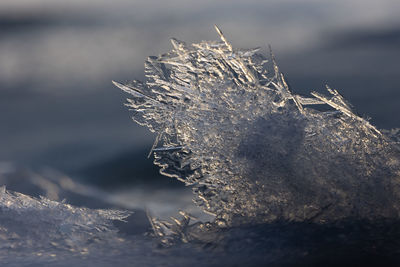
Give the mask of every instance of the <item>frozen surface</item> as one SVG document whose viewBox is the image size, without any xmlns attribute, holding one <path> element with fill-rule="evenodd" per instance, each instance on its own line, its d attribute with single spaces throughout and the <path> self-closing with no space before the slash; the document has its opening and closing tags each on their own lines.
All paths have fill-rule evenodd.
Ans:
<svg viewBox="0 0 400 267">
<path fill-rule="evenodd" d="M 356 262 L 371 263 L 381 263 L 376 266 L 399 266 L 398 253 L 392 253 L 399 245 L 399 224 L 394 221 L 379 221 L 374 224 L 363 221 L 326 225 L 306 223 L 284 222 L 256 225 L 244 225 L 237 227 L 220 228 L 214 223 L 200 223 L 190 224 L 189 216 L 182 211 L 182 220 L 176 220 L 175 225 L 164 230 L 165 236 L 156 238 L 139 234 L 127 234 L 122 232 L 111 221 L 127 219 L 128 212 L 80 208 L 43 198 L 39 199 L 7 190 L 3 186 L 0 191 L 0 259 L 2 266 L 158 266 L 320 266 L 326 263 L 325 259 L 329 258 L 331 264 L 342 266 Z M 164 223 L 151 218 L 156 228 Z M 371 226 L 374 230 L 371 235 Z"/>
<path fill-rule="evenodd" d="M 87 185 L 80 184 L 61 173 L 51 170 L 37 172 L 27 169 L 21 169 L 15 165 L 2 163 L 0 167 L 0 183 L 9 185 L 13 190 L 8 189 L 4 186 L 0 187 L 0 258 L 1 266 L 73 266 L 108 266 L 112 265 L 121 266 L 182 266 L 193 263 L 193 258 L 203 256 L 203 261 L 209 261 L 203 253 L 199 253 L 193 247 L 177 246 L 168 250 L 159 248 L 159 239 L 155 239 L 150 233 L 151 225 L 144 211 L 140 210 L 142 202 L 147 199 L 152 214 L 162 217 L 175 214 L 178 207 L 171 211 L 174 199 L 160 196 L 161 192 L 147 191 L 153 198 L 149 196 L 143 197 L 143 193 L 137 193 L 139 189 L 131 190 L 128 198 L 128 189 L 124 192 L 105 192 Z M 162 200 L 164 200 L 164 214 L 160 213 Z M 163 194 L 176 194 L 181 193 L 167 190 Z M 186 195 L 185 201 L 179 201 L 186 209 Z M 127 201 L 136 201 L 136 203 L 127 203 Z M 15 190 L 24 192 L 24 194 L 13 191 Z M 182 250 L 186 251 L 182 256 Z"/>
<path fill-rule="evenodd" d="M 155 162 L 166 176 L 174 177 L 193 187 L 195 202 L 207 212 L 215 215 L 218 226 L 229 226 L 253 223 L 273 222 L 277 220 L 320 223 L 331 222 L 352 217 L 360 219 L 398 218 L 400 209 L 400 152 L 395 130 L 382 132 L 354 112 L 350 104 L 334 89 L 327 87 L 327 94 L 312 92 L 309 98 L 292 93 L 271 52 L 270 61 L 255 49 L 234 49 L 217 27 L 221 41 L 204 41 L 190 45 L 172 38 L 173 51 L 156 57 L 149 57 L 145 64 L 146 82 L 134 81 L 123 84 L 113 83 L 131 95 L 126 105 L 132 109 L 134 121 L 158 133 L 153 148 Z"/>
<path fill-rule="evenodd" d="M 122 220 L 129 216 L 130 212 L 113 210 L 97 210 L 74 207 L 67 204 L 49 200 L 45 198 L 38 199 L 19 193 L 6 190 L 4 186 L 0 188 L 0 219 L 1 223 L 0 230 L 1 245 L 0 250 L 0 259 L 3 264 L 31 264 L 43 262 L 54 263 L 67 260 L 68 257 L 73 256 L 80 258 L 90 257 L 103 251 L 106 247 L 116 249 L 124 246 L 124 240 L 117 235 L 117 229 L 112 225 L 112 220 Z"/>
</svg>

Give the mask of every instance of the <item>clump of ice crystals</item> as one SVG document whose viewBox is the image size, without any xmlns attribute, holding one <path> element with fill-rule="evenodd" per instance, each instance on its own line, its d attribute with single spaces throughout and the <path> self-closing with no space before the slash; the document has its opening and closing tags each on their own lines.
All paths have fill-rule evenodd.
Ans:
<svg viewBox="0 0 400 267">
<path fill-rule="evenodd" d="M 42 262 L 71 258 L 72 254 L 84 257 L 94 253 L 98 256 L 103 247 L 108 248 L 112 247 L 116 248 L 124 246 L 124 240 L 117 234 L 118 230 L 112 224 L 112 220 L 122 220 L 132 213 L 127 211 L 92 209 L 80 207 L 75 207 L 65 203 L 53 201 L 45 198 L 37 199 L 27 195 L 7 190 L 3 185 L 0 189 L 0 261 L 4 264 L 14 264 L 18 267 L 28 263 L 34 265 L 35 261 Z"/>
<path fill-rule="evenodd" d="M 152 149 L 156 164 L 161 167 L 161 173 L 178 179 L 193 187 L 196 203 L 208 212 L 216 215 L 216 221 L 221 225 L 269 222 L 280 220 L 322 222 L 333 221 L 351 217 L 373 219 L 379 217 L 398 218 L 400 213 L 400 152 L 396 131 L 383 133 L 355 113 L 351 107 L 337 91 L 327 87 L 328 95 L 311 92 L 312 97 L 304 97 L 291 92 L 272 55 L 269 61 L 255 49 L 234 49 L 217 27 L 221 41 L 204 41 L 190 45 L 172 38 L 173 51 L 156 57 L 149 57 L 145 64 L 146 82 L 134 81 L 123 84 L 113 82 L 117 86 L 132 95 L 126 104 L 133 110 L 133 119 L 158 134 Z M 313 107 L 321 104 L 332 108 L 327 111 L 319 111 Z"/>
</svg>

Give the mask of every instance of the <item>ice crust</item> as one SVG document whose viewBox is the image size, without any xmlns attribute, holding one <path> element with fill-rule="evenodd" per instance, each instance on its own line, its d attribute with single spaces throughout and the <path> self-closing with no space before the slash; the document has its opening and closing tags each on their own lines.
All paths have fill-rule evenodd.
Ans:
<svg viewBox="0 0 400 267">
<path fill-rule="evenodd" d="M 200 252 L 191 247 L 172 247 L 167 251 L 158 249 L 159 240 L 147 234 L 151 229 L 150 223 L 143 223 L 147 219 L 140 210 L 124 210 L 125 205 L 114 200 L 117 195 L 105 192 L 87 185 L 80 184 L 63 174 L 53 170 L 34 171 L 9 164 L 2 164 L 0 168 L 0 184 L 10 185 L 0 187 L 0 266 L 24 266 L 115 266 L 181 266 L 194 265 L 193 258 L 202 256 L 204 264 L 207 260 L 206 252 Z M 99 209 L 93 207 L 104 207 Z M 42 195 L 47 197 L 38 197 Z"/>
<path fill-rule="evenodd" d="M 291 221 L 330 222 L 351 217 L 360 219 L 389 218 L 398 218 L 400 210 L 400 151 L 395 130 L 382 132 L 354 112 L 350 104 L 334 89 L 327 87 L 327 95 L 312 91 L 309 98 L 292 93 L 271 52 L 269 59 L 256 49 L 234 49 L 217 27 L 221 41 L 204 41 L 190 45 L 175 39 L 171 39 L 173 50 L 156 57 L 149 57 L 145 63 L 145 82 L 135 81 L 114 84 L 131 95 L 126 105 L 133 111 L 133 120 L 158 134 L 152 149 L 157 164 L 164 175 L 177 178 L 193 188 L 195 202 L 207 212 L 216 215 L 217 224 L 223 226 L 279 221 Z M 330 108 L 326 111 L 319 111 L 314 105 L 324 105 Z"/>
<path fill-rule="evenodd" d="M 33 264 L 37 262 L 54 262 L 76 255 L 83 257 L 93 252 L 97 254 L 101 246 L 118 247 L 125 241 L 117 235 L 117 229 L 112 225 L 112 220 L 122 220 L 131 214 L 127 211 L 92 209 L 80 207 L 75 207 L 65 203 L 53 201 L 43 197 L 39 199 L 16 192 L 6 190 L 4 185 L 0 189 L 0 261 L 4 264 Z"/>
</svg>

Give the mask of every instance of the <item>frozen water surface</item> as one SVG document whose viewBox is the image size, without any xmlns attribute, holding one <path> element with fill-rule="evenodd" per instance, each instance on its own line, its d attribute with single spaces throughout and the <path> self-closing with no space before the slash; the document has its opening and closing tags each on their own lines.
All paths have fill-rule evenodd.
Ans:
<svg viewBox="0 0 400 267">
<path fill-rule="evenodd" d="M 257 49 L 234 49 L 217 27 L 221 40 L 187 44 L 172 38 L 173 51 L 156 57 L 149 57 L 145 64 L 145 82 L 113 83 L 131 95 L 126 105 L 132 109 L 134 120 L 158 134 L 151 151 L 162 174 L 178 179 L 193 188 L 195 204 L 216 218 L 208 222 L 201 222 L 185 211 L 168 221 L 149 216 L 152 233 L 126 231 L 127 227 L 136 228 L 135 217 L 128 211 L 84 208 L 67 204 L 70 194 L 78 193 L 88 198 L 112 203 L 110 196 L 81 185 L 35 179 L 31 180 L 44 191 L 47 198 L 38 198 L 0 188 L 0 261 L 8 266 L 65 266 L 73 264 L 83 266 L 175 266 L 266 265 L 276 266 L 291 265 L 309 265 L 334 259 L 338 263 L 361 262 L 374 263 L 371 255 L 386 259 L 385 265 L 399 263 L 399 258 L 400 166 L 399 130 L 380 130 L 358 115 L 337 90 L 327 87 L 327 93 L 312 92 L 308 97 L 295 94 L 291 91 L 272 54 L 268 58 Z M 60 196 L 66 196 L 66 202 L 61 201 Z"/>
</svg>

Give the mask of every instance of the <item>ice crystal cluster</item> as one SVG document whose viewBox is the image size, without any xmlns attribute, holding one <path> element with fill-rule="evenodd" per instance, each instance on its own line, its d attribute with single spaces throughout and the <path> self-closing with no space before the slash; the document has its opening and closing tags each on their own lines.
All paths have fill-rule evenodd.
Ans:
<svg viewBox="0 0 400 267">
<path fill-rule="evenodd" d="M 152 151 L 162 174 L 176 178 L 192 186 L 195 197 L 194 201 L 207 212 L 216 215 L 216 222 L 221 225 L 270 222 L 278 220 L 324 222 L 352 217 L 373 219 L 378 217 L 398 218 L 400 213 L 400 152 L 395 131 L 383 133 L 355 113 L 349 103 L 335 90 L 327 87 L 327 94 L 312 92 L 309 98 L 292 93 L 272 54 L 268 59 L 256 49 L 234 49 L 217 27 L 221 41 L 204 41 L 190 45 L 172 38 L 173 51 L 154 57 L 149 57 L 145 63 L 145 82 L 136 81 L 114 84 L 131 95 L 127 105 L 133 112 L 133 120 L 157 133 Z M 321 105 L 326 105 L 325 111 L 318 110 Z"/>
<path fill-rule="evenodd" d="M 0 251 L 0 260 L 4 265 L 17 266 L 23 266 L 29 263 L 31 267 L 36 262 L 50 262 L 71 259 L 71 256 L 85 257 L 91 254 L 100 255 L 101 248 L 120 247 L 124 245 L 123 240 L 117 234 L 117 229 L 112 225 L 112 220 L 124 220 L 131 212 L 112 210 L 97 210 L 85 208 L 74 207 L 65 203 L 53 201 L 45 198 L 37 199 L 27 195 L 6 190 L 4 186 L 0 188 L 0 238 L 1 242 Z"/>
</svg>

